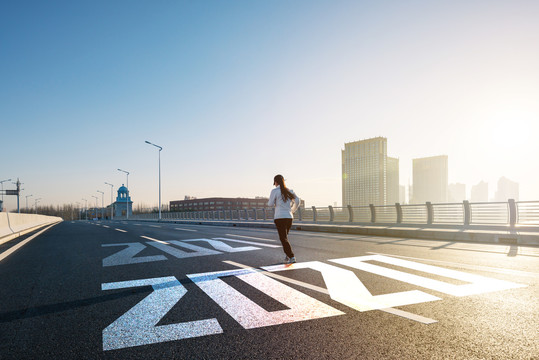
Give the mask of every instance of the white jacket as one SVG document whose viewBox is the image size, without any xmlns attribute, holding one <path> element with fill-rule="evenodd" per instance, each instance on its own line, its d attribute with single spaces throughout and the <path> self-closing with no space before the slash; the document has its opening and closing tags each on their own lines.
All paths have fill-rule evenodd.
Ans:
<svg viewBox="0 0 539 360">
<path fill-rule="evenodd" d="M 268 207 L 275 207 L 274 219 L 287 218 L 293 218 L 293 213 L 296 211 L 300 204 L 300 200 L 298 196 L 290 189 L 288 190 L 295 196 L 292 207 L 292 200 L 288 199 L 284 202 L 282 196 L 280 186 L 277 186 L 271 191 L 268 203 Z"/>
</svg>

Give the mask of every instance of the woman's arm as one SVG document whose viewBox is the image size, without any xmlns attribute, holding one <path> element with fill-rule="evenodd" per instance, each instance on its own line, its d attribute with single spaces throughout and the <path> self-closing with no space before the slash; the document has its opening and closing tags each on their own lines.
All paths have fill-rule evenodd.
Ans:
<svg viewBox="0 0 539 360">
<path fill-rule="evenodd" d="M 267 206 L 270 207 L 274 207 L 276 202 L 276 192 L 272 190 L 270 194 Z"/>
</svg>

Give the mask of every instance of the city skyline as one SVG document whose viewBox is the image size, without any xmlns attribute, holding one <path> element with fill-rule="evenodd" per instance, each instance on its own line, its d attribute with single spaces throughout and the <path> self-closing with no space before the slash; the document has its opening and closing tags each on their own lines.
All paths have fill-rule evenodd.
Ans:
<svg viewBox="0 0 539 360">
<path fill-rule="evenodd" d="M 0 14 L 0 76 L 0 132 L 3 150 L 0 162 L 0 180 L 13 179 L 2 186 L 10 190 L 18 177 L 22 183 L 21 208 L 40 197 L 40 205 L 80 204 L 105 191 L 105 205 L 110 201 L 110 182 L 116 191 L 127 179 L 117 168 L 129 171 L 129 191 L 135 204 L 158 205 L 158 151 L 144 142 L 149 141 L 163 147 L 161 154 L 163 204 L 191 195 L 198 197 L 268 197 L 274 175 L 280 173 L 307 205 L 328 206 L 341 201 L 341 144 L 379 136 L 388 138 L 388 153 L 399 159 L 400 185 L 412 185 L 412 159 L 443 154 L 449 157 L 449 183 L 465 183 L 468 197 L 472 187 L 485 180 L 489 199 L 494 198 L 499 178 L 505 177 L 519 184 L 520 200 L 539 200 L 539 165 L 535 160 L 539 145 L 533 135 L 539 133 L 539 22 L 539 3 L 531 1 L 491 1 L 434 3 L 422 0 L 409 5 L 396 1 L 373 3 L 359 1 L 223 2 L 213 1 L 152 4 L 136 1 L 63 3 L 30 1 L 5 3 Z M 16 197 L 4 196 L 8 211 L 16 210 Z"/>
</svg>

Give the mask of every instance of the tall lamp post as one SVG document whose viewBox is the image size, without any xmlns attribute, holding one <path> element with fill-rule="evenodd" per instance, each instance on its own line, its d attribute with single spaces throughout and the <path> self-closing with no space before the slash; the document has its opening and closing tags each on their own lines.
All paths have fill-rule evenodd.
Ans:
<svg viewBox="0 0 539 360">
<path fill-rule="evenodd" d="M 28 214 L 28 197 L 34 196 L 32 195 L 27 195 L 26 198 L 26 211 Z"/>
<path fill-rule="evenodd" d="M 123 172 L 127 174 L 126 189 L 127 187 L 126 202 L 126 218 L 128 221 L 129 215 L 129 191 L 128 180 L 129 172 L 126 171 L 118 168 L 117 170 L 121 172 Z"/>
<path fill-rule="evenodd" d="M 111 221 L 113 218 L 113 207 L 114 209 L 113 202 L 113 184 L 111 184 L 107 182 L 104 183 L 111 186 L 111 206 L 110 204 L 111 208 Z"/>
<path fill-rule="evenodd" d="M 161 220 L 161 173 L 160 168 L 161 170 L 160 163 L 160 152 L 162 151 L 162 147 L 152 143 L 148 141 L 145 141 L 145 143 L 152 145 L 158 148 L 159 150 L 158 154 L 159 154 L 158 166 L 159 170 L 159 220 Z"/>
<path fill-rule="evenodd" d="M 87 199 L 82 198 L 83 201 L 85 201 L 85 209 L 84 207 L 85 211 L 85 217 L 86 221 L 88 220 L 87 207 Z"/>
<path fill-rule="evenodd" d="M 43 198 L 39 198 L 35 199 L 35 214 L 37 214 L 37 205 L 38 201 L 42 199 Z"/>
<path fill-rule="evenodd" d="M 102 194 L 102 206 L 101 210 L 102 218 L 101 218 L 103 221 L 104 217 L 104 192 L 97 190 L 97 192 Z"/>
<path fill-rule="evenodd" d="M 98 197 L 93 195 L 91 196 L 94 197 L 96 199 L 95 214 L 95 219 L 97 219 L 97 213 L 98 201 Z"/>
</svg>

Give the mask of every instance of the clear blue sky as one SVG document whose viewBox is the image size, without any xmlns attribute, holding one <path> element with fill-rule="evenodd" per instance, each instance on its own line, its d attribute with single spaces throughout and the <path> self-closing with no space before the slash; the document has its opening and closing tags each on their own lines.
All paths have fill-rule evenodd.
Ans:
<svg viewBox="0 0 539 360">
<path fill-rule="evenodd" d="M 521 199 L 539 200 L 538 179 L 539 83 L 539 1 L 109 1 L 3 1 L 0 5 L 0 180 L 21 177 L 25 195 L 42 198 L 40 204 L 76 203 L 105 191 L 105 204 L 110 201 L 109 181 L 117 189 L 126 179 L 116 168 L 130 170 L 129 184 L 134 202 L 152 206 L 158 204 L 157 149 L 144 143 L 145 139 L 162 146 L 163 203 L 191 196 L 268 196 L 275 173 L 282 173 L 292 188 L 310 205 L 341 204 L 340 151 L 345 142 L 377 136 L 387 136 L 389 155 L 400 158 L 401 184 L 411 183 L 411 159 L 444 154 L 449 156 L 449 180 L 470 186 L 484 179 L 494 193 L 498 177 L 505 176 L 521 184 Z M 5 198 L 9 211 L 15 207 L 14 198 Z"/>
</svg>

